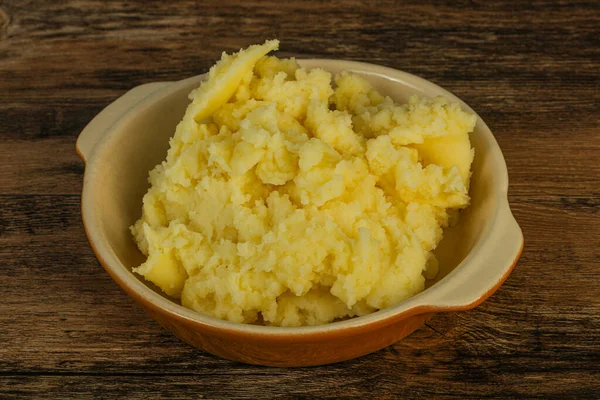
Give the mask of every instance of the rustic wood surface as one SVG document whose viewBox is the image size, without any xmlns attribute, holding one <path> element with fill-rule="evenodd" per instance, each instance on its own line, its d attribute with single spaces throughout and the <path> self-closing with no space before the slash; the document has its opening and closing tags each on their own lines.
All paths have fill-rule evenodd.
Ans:
<svg viewBox="0 0 600 400">
<path fill-rule="evenodd" d="M 600 3 L 596 1 L 409 1 L 405 2 L 263 1 L 44 1 L 0 0 L 0 398 L 67 398 L 72 397 L 123 398 L 449 398 L 600 398 Z M 360 60 L 402 69 L 432 80 L 463 98 L 488 122 L 504 152 L 511 178 L 510 203 L 525 235 L 526 247 L 515 271 L 495 295 L 473 311 L 436 315 L 427 325 L 396 345 L 359 359 L 335 365 L 302 369 L 263 368 L 228 362 L 187 346 L 154 323 L 103 271 L 89 247 L 80 218 L 80 193 L 84 168 L 73 147 L 80 131 L 101 109 L 130 88 L 146 82 L 181 79 L 206 71 L 225 50 L 229 51 L 276 36 L 282 40 L 282 54 Z"/>
</svg>

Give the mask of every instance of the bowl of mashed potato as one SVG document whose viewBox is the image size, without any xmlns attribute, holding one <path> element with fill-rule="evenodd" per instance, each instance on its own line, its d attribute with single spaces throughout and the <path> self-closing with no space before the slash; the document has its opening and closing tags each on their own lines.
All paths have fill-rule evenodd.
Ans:
<svg viewBox="0 0 600 400">
<path fill-rule="evenodd" d="M 489 297 L 507 277 L 522 251 L 523 237 L 507 202 L 508 178 L 504 158 L 490 130 L 469 106 L 437 85 L 404 72 L 370 64 L 346 61 L 283 59 L 271 54 L 280 44 L 275 39 L 221 57 L 208 73 L 177 82 L 151 83 L 134 88 L 103 110 L 81 133 L 76 148 L 86 164 L 81 210 L 88 237 L 99 260 L 115 281 L 165 327 L 192 345 L 228 359 L 257 364 L 284 366 L 318 365 L 346 360 L 384 348 L 414 331 L 436 312 L 470 309 Z"/>
</svg>

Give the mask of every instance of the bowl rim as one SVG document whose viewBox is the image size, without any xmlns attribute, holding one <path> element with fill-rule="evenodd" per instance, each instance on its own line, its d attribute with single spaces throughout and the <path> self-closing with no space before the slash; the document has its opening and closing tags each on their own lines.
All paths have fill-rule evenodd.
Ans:
<svg viewBox="0 0 600 400">
<path fill-rule="evenodd" d="M 86 165 L 81 200 L 81 211 L 85 231 L 94 253 L 108 274 L 131 296 L 145 307 L 157 312 L 164 313 L 184 323 L 204 330 L 232 336 L 241 334 L 272 340 L 311 340 L 317 337 L 324 338 L 334 335 L 349 335 L 358 330 L 371 329 L 388 325 L 417 314 L 445 311 L 458 311 L 473 308 L 493 294 L 509 276 L 521 254 L 524 243 L 522 233 L 510 210 L 507 196 L 508 188 L 508 171 L 501 150 L 490 129 L 476 112 L 457 96 L 433 83 L 410 73 L 374 64 L 353 61 L 324 59 L 297 59 L 301 66 L 309 68 L 337 69 L 382 77 L 417 90 L 433 90 L 455 102 L 476 115 L 494 159 L 495 171 L 500 173 L 492 195 L 496 197 L 498 207 L 494 217 L 467 256 L 445 277 L 431 287 L 402 302 L 367 315 L 321 325 L 293 327 L 267 326 L 236 323 L 211 317 L 186 308 L 179 304 L 160 295 L 138 279 L 121 262 L 96 227 L 96 218 L 90 207 L 86 207 L 90 198 L 93 179 L 98 168 L 94 161 L 117 132 L 139 113 L 168 96 L 176 93 L 193 83 L 200 83 L 207 75 L 203 74 L 168 84 L 164 83 L 157 89 L 131 106 L 110 125 L 88 155 L 84 156 L 79 139 L 76 148 Z M 453 304 L 443 304 L 444 287 L 446 295 L 461 285 L 461 276 L 474 268 L 474 263 L 482 264 L 482 257 L 475 259 L 474 254 L 493 248 L 493 241 L 509 237 L 513 239 L 511 254 L 506 254 L 501 271 L 488 286 L 478 289 L 483 293 L 467 301 L 463 299 Z"/>
</svg>

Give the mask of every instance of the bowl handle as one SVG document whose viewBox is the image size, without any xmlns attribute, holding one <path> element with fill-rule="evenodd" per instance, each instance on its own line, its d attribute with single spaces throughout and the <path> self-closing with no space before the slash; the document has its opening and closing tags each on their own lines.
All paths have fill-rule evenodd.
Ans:
<svg viewBox="0 0 600 400">
<path fill-rule="evenodd" d="M 493 294 L 509 276 L 521 255 L 524 244 L 523 234 L 509 207 L 508 201 L 504 202 L 496 216 L 496 221 L 483 248 L 477 250 L 464 266 L 466 270 L 454 276 L 461 279 L 450 279 L 430 300 L 436 311 L 454 311 L 470 309 L 477 306 Z"/>
<path fill-rule="evenodd" d="M 86 163 L 96 144 L 101 141 L 105 134 L 113 124 L 138 103 L 164 87 L 171 84 L 171 82 L 155 82 L 141 85 L 130 90 L 106 107 L 83 129 L 78 138 L 76 144 L 76 149 L 81 159 Z"/>
</svg>

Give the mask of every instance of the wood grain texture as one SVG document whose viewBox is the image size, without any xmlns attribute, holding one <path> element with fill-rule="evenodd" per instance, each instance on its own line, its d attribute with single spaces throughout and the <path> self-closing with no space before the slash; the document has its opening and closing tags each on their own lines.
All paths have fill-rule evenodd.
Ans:
<svg viewBox="0 0 600 400">
<path fill-rule="evenodd" d="M 249 1 L 172 2 L 114 1 L 46 1 L 0 0 L 0 300 L 0 398 L 284 398 L 600 398 L 600 347 L 600 113 L 600 4 L 596 1 L 405 1 L 401 2 Z M 393 346 L 362 358 L 331 366 L 302 369 L 258 368 L 221 360 L 183 344 L 152 321 L 104 273 L 88 245 L 80 219 L 79 206 L 83 167 L 73 148 L 79 131 L 106 105 L 132 87 L 145 82 L 177 80 L 207 71 L 223 50 L 229 51 L 273 37 L 282 39 L 282 55 L 352 59 L 396 67 L 434 81 L 468 102 L 489 124 L 503 150 L 509 168 L 511 205 L 526 237 L 525 251 L 513 274 L 494 296 L 472 311 L 437 315 L 425 327 Z"/>
</svg>

